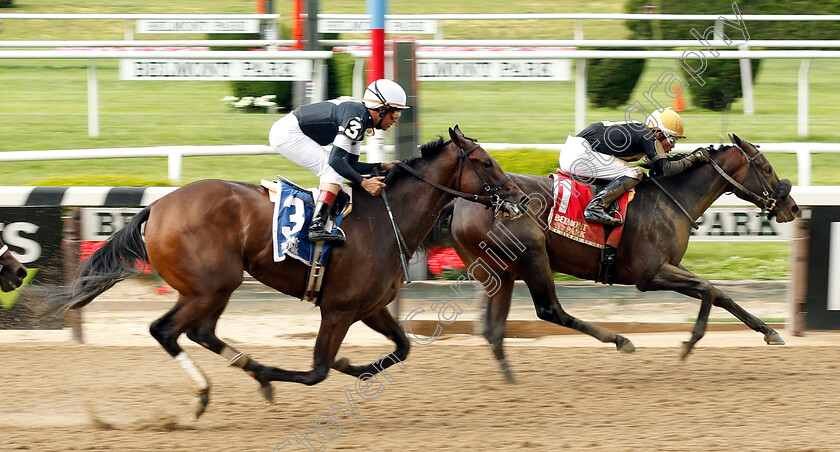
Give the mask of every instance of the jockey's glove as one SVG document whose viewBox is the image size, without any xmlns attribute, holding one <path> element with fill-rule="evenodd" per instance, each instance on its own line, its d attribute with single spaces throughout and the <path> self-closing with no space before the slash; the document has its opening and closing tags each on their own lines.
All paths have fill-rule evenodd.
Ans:
<svg viewBox="0 0 840 452">
<path fill-rule="evenodd" d="M 700 148 L 687 155 L 685 158 L 693 164 L 700 162 L 710 162 L 710 155 L 707 149 L 703 148 Z"/>
</svg>

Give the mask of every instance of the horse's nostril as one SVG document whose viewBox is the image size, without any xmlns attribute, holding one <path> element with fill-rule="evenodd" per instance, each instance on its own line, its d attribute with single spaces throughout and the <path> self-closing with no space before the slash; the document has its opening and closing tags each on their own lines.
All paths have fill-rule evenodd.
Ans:
<svg viewBox="0 0 840 452">
<path fill-rule="evenodd" d="M 27 276 L 27 272 L 25 268 L 19 268 L 16 273 L 17 277 L 21 279 L 23 279 Z"/>
<path fill-rule="evenodd" d="M 520 201 L 519 203 L 520 207 L 525 208 L 527 208 L 531 200 L 531 198 L 527 196 L 524 196 Z"/>
<path fill-rule="evenodd" d="M 792 213 L 796 213 L 800 210 L 798 206 L 799 205 L 794 205 L 792 209 L 791 208 Z"/>
</svg>

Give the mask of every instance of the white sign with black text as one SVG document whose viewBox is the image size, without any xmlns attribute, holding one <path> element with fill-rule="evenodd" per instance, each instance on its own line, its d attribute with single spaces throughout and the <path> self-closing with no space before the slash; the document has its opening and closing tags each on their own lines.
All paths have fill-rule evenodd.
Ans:
<svg viewBox="0 0 840 452">
<path fill-rule="evenodd" d="M 759 209 L 755 208 L 711 208 L 696 220 L 701 229 L 691 231 L 691 241 L 766 241 L 777 242 L 790 240 L 793 230 L 792 223 L 778 223 L 774 220 L 767 220 L 765 215 L 757 216 Z"/>
<path fill-rule="evenodd" d="M 370 28 L 369 19 L 318 19 L 318 33 L 370 33 Z M 385 26 L 386 32 L 390 34 L 434 34 L 437 30 L 436 21 L 432 20 L 387 20 Z"/>
<path fill-rule="evenodd" d="M 139 208 L 80 208 L 80 220 L 81 224 L 80 239 L 83 241 L 106 241 L 109 237 L 128 223 L 135 214 L 143 209 Z"/>
<path fill-rule="evenodd" d="M 442 81 L 474 81 L 478 80 L 491 81 L 537 81 L 542 80 L 565 81 L 571 80 L 571 60 L 458 60 L 424 59 L 417 61 L 418 79 L 424 80 L 432 79 Z"/>
<path fill-rule="evenodd" d="M 120 80 L 272 80 L 305 81 L 312 79 L 312 60 L 120 60 Z"/>
<path fill-rule="evenodd" d="M 136 25 L 137 33 L 238 33 L 259 33 L 259 21 L 244 19 L 240 20 L 232 19 L 201 20 L 197 19 L 185 20 L 168 19 L 170 20 L 137 20 Z"/>
</svg>

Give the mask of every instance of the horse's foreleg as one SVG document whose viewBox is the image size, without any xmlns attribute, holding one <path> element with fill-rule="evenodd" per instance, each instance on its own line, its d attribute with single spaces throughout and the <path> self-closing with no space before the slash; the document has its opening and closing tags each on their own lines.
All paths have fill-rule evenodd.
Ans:
<svg viewBox="0 0 840 452">
<path fill-rule="evenodd" d="M 410 349 L 410 342 L 402 328 L 386 308 L 382 308 L 379 312 L 361 320 L 368 326 L 393 341 L 396 345 L 395 351 L 391 353 L 383 353 L 378 360 L 370 364 L 359 366 L 350 365 L 349 359 L 342 357 L 335 361 L 333 368 L 343 373 L 366 379 L 382 371 L 388 381 L 393 381 L 392 377 L 385 369 L 395 364 L 405 370 L 403 362 L 407 357 Z"/>
<path fill-rule="evenodd" d="M 350 326 L 355 320 L 352 312 L 341 311 L 324 313 L 322 309 L 322 319 L 314 350 L 314 358 L 313 369 L 309 371 L 292 371 L 271 367 L 267 367 L 261 371 L 258 378 L 264 378 L 270 381 L 286 381 L 312 385 L 316 384 L 326 379 L 339 348 Z"/>
<path fill-rule="evenodd" d="M 735 302 L 724 292 L 712 285 L 711 288 L 713 296 L 713 304 L 726 310 L 752 329 L 763 334 L 765 342 L 769 345 L 784 345 L 785 343 L 780 334 L 761 320 L 747 311 Z M 679 268 L 686 271 L 689 271 L 680 265 Z"/>
<path fill-rule="evenodd" d="M 238 367 L 242 369 L 249 375 L 254 378 L 259 382 L 260 386 L 259 392 L 269 403 L 273 403 L 273 391 L 270 381 L 262 377 L 263 371 L 267 368 L 261 365 L 247 355 L 238 351 L 217 337 L 215 331 L 218 319 L 224 309 L 220 309 L 213 317 L 206 320 L 197 326 L 187 331 L 188 338 L 211 351 L 227 359 L 230 366 Z"/>
<path fill-rule="evenodd" d="M 194 420 L 203 414 L 209 401 L 209 395 L 210 385 L 208 380 L 201 370 L 177 342 L 178 337 L 187 329 L 192 326 L 189 322 L 196 317 L 192 315 L 190 306 L 181 297 L 176 305 L 162 317 L 152 323 L 150 327 L 150 333 L 161 345 L 179 364 L 185 370 L 196 385 L 198 399 L 196 403 L 193 415 Z"/>
<path fill-rule="evenodd" d="M 659 269 L 647 286 L 647 290 L 673 290 L 692 297 L 700 299 L 701 302 L 697 320 L 693 328 L 690 340 L 683 342 L 681 350 L 681 359 L 685 359 L 692 350 L 695 344 L 704 336 L 707 326 L 710 311 L 715 299 L 714 287 L 709 281 L 695 275 L 685 268 L 664 263 Z"/>
<path fill-rule="evenodd" d="M 560 305 L 555 292 L 554 280 L 546 257 L 542 256 L 529 262 L 536 263 L 529 270 L 522 273 L 522 277 L 528 287 L 532 297 L 538 317 L 544 320 L 585 333 L 601 341 L 614 343 L 619 351 L 626 353 L 634 353 L 635 347 L 631 341 L 625 337 L 617 334 L 610 330 L 581 320 L 565 312 Z"/>
<path fill-rule="evenodd" d="M 500 285 L 497 291 L 491 296 L 485 293 L 483 297 L 486 304 L 486 309 L 483 328 L 483 334 L 490 344 L 494 355 L 508 383 L 515 384 L 515 379 L 510 368 L 503 349 L 503 341 L 505 334 L 505 324 L 510 310 L 512 293 L 516 276 L 511 273 L 501 271 L 499 275 Z"/>
</svg>

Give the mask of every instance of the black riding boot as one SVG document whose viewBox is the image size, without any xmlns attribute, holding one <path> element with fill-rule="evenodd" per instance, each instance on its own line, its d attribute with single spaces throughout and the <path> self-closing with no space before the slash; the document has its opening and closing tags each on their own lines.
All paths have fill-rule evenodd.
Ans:
<svg viewBox="0 0 840 452">
<path fill-rule="evenodd" d="M 588 221 L 592 221 L 605 224 L 612 226 L 617 226 L 622 224 L 622 220 L 609 215 L 606 211 L 607 207 L 631 188 L 639 183 L 638 179 L 622 176 L 610 182 L 601 192 L 600 192 L 590 202 L 584 211 L 584 218 Z"/>
<path fill-rule="evenodd" d="M 320 242 L 322 241 L 337 245 L 345 241 L 345 237 L 340 234 L 334 234 L 325 230 L 325 225 L 331 217 L 332 210 L 332 206 L 320 201 L 316 203 L 315 210 L 308 232 L 308 239 L 312 242 Z"/>
</svg>

